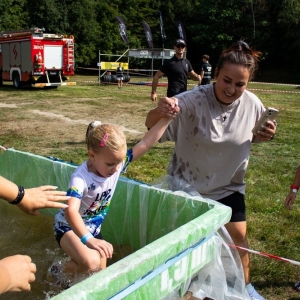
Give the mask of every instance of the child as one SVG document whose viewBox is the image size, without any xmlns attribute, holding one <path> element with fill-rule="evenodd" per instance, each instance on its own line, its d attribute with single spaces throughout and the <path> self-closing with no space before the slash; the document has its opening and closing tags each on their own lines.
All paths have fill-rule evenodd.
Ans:
<svg viewBox="0 0 300 300">
<path fill-rule="evenodd" d="M 300 184 L 300 165 L 299 165 L 296 172 L 293 183 L 290 187 L 290 192 L 286 198 L 285 201 L 285 207 L 289 210 L 291 210 L 292 207 L 296 198 L 297 194 Z M 300 281 L 296 283 L 295 282 L 294 289 L 299 292 L 300 292 Z"/>
<path fill-rule="evenodd" d="M 129 163 L 135 160 L 147 152 L 160 138 L 170 122 L 172 118 L 164 118 L 154 127 L 145 134 L 142 140 L 131 149 L 127 150 L 126 139 L 124 133 L 116 126 L 95 121 L 89 124 L 86 134 L 86 142 L 88 150 L 88 160 L 78 167 L 72 175 L 67 195 L 72 197 L 68 202 L 68 208 L 64 210 L 62 209 L 56 214 L 54 224 L 54 232 L 57 240 L 62 249 L 70 256 L 71 260 L 67 261 L 62 267 L 62 272 L 70 274 L 85 274 L 97 271 L 106 268 L 106 264 L 107 258 L 111 258 L 113 253 L 113 246 L 102 238 L 101 233 L 101 225 L 109 209 L 111 199 L 115 190 L 118 179 L 121 172 L 125 172 Z M 51 268 L 50 272 L 58 272 Z"/>
</svg>

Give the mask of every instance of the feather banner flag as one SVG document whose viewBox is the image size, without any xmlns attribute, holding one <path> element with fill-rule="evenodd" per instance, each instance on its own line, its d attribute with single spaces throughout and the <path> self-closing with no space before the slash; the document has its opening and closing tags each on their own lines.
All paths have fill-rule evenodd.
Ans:
<svg viewBox="0 0 300 300">
<path fill-rule="evenodd" d="M 180 21 L 176 21 L 176 23 L 178 30 L 179 38 L 184 40 L 185 42 L 186 43 L 187 43 L 185 30 L 184 29 L 183 25 Z"/>
<path fill-rule="evenodd" d="M 149 48 L 153 48 L 153 42 L 152 33 L 150 27 L 147 22 L 144 21 L 142 22 L 146 38 L 146 39 L 148 43 Z"/>
<path fill-rule="evenodd" d="M 160 19 L 160 23 L 161 35 L 163 43 L 163 45 L 166 39 L 166 37 L 163 26 L 163 21 L 161 12 L 159 10 Z"/>
<path fill-rule="evenodd" d="M 127 44 L 128 44 L 128 39 L 126 26 L 123 18 L 119 16 L 116 16 L 117 21 L 118 25 L 118 30 L 119 28 L 120 35 L 123 41 Z"/>
</svg>

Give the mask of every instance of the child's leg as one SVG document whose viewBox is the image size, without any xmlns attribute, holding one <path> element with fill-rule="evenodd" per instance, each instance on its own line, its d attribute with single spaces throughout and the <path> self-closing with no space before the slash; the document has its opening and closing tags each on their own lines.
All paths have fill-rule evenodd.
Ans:
<svg viewBox="0 0 300 300">
<path fill-rule="evenodd" d="M 77 235 L 72 231 L 67 231 L 63 236 L 60 241 L 60 245 L 65 252 L 71 257 L 71 261 L 65 263 L 63 268 L 63 272 L 68 273 L 88 273 L 94 271 L 98 271 L 101 269 L 106 267 L 106 258 L 101 258 L 99 253 L 97 250 L 91 249 L 86 246 L 82 243 Z"/>
</svg>

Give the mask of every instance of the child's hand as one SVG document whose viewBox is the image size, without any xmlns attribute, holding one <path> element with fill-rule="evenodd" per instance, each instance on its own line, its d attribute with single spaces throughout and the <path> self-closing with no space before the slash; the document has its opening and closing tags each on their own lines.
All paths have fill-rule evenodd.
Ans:
<svg viewBox="0 0 300 300">
<path fill-rule="evenodd" d="M 285 207 L 289 210 L 291 210 L 294 203 L 296 197 L 296 193 L 292 192 L 291 191 L 287 197 L 286 196 L 285 203 Z"/>
<path fill-rule="evenodd" d="M 113 246 L 109 243 L 104 240 L 102 240 L 94 238 L 90 238 L 86 243 L 86 246 L 92 249 L 93 249 L 97 250 L 100 254 L 101 257 L 112 258 L 113 250 Z"/>
</svg>

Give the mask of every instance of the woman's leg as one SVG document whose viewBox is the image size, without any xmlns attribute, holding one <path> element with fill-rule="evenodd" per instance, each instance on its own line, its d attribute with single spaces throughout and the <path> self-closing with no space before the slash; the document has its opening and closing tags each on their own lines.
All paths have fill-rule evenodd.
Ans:
<svg viewBox="0 0 300 300">
<path fill-rule="evenodd" d="M 225 225 L 225 226 L 233 241 L 235 245 L 245 248 L 248 248 L 248 242 L 246 237 L 246 233 L 247 227 L 246 221 L 242 221 L 240 222 L 230 222 Z M 243 250 L 238 249 L 238 250 L 241 260 L 243 268 L 246 286 L 250 281 L 250 256 L 248 252 Z"/>
</svg>

